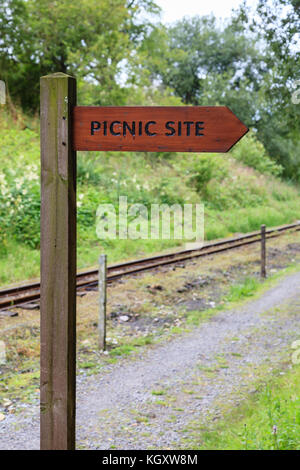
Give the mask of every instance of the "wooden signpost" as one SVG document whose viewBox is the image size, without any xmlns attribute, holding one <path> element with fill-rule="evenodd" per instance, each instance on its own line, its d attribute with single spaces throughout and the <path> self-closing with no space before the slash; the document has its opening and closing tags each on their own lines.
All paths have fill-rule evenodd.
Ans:
<svg viewBox="0 0 300 470">
<path fill-rule="evenodd" d="M 75 107 L 73 113 L 73 142 L 74 150 L 123 151 L 140 151 L 163 152 L 177 151 L 186 152 L 227 152 L 249 129 L 226 107 L 184 107 Z"/>
<path fill-rule="evenodd" d="M 58 73 L 41 78 L 41 384 L 40 441 L 42 450 L 70 450 L 75 448 L 76 338 L 76 150 L 148 151 L 157 152 L 169 151 L 196 152 L 227 152 L 249 129 L 226 107 L 76 107 L 76 80 L 68 75 Z"/>
<path fill-rule="evenodd" d="M 76 82 L 74 78 L 61 74 L 55 74 L 41 78 L 41 299 L 40 303 L 41 315 L 41 377 L 40 392 L 41 396 L 40 425 L 40 439 L 41 449 L 48 450 L 55 449 L 59 450 L 75 448 L 75 378 L 76 348 L 76 153 L 72 150 L 71 127 L 71 111 L 76 102 Z"/>
</svg>

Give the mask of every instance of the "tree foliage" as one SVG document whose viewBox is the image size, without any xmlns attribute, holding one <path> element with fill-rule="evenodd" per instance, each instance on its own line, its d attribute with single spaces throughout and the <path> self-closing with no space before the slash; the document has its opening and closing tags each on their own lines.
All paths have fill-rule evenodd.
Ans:
<svg viewBox="0 0 300 470">
<path fill-rule="evenodd" d="M 235 21 L 246 26 L 257 39 L 258 43 L 263 47 L 263 60 L 267 67 L 268 72 L 262 85 L 264 104 L 260 109 L 258 128 L 258 136 L 271 156 L 284 166 L 284 175 L 292 179 L 300 179 L 300 141 L 299 137 L 300 121 L 300 106 L 293 102 L 292 97 L 296 82 L 300 77 L 300 0 L 259 0 L 255 15 L 252 15 L 245 5 L 241 8 Z"/>
<path fill-rule="evenodd" d="M 0 7 L 0 78 L 5 80 L 10 96 L 27 111 L 37 111 L 39 101 L 39 76 L 59 71 L 74 75 L 78 78 L 79 103 L 99 105 L 152 104 L 227 105 L 250 127 L 254 128 L 257 136 L 273 159 L 282 166 L 286 177 L 300 179 L 300 105 L 293 104 L 292 97 L 296 80 L 300 79 L 299 56 L 300 0 L 258 0 L 255 12 L 248 8 L 246 2 L 223 24 L 212 16 L 187 18 L 167 27 L 154 21 L 160 10 L 153 0 L 36 0 L 2 0 Z"/>
<path fill-rule="evenodd" d="M 270 156 L 284 167 L 284 175 L 290 178 L 300 179 L 300 146 L 299 142 L 300 108 L 291 101 L 295 81 L 300 78 L 299 56 L 300 6 L 299 0 L 260 0 L 254 13 L 244 5 L 236 12 L 228 22 L 222 25 L 213 17 L 202 17 L 186 18 L 167 28 L 151 31 L 151 42 L 143 45 L 159 44 L 150 56 L 144 50 L 144 58 L 151 80 L 170 88 L 185 104 L 202 105 L 227 105 L 250 127 L 256 129 L 257 135 L 267 150 Z"/>
<path fill-rule="evenodd" d="M 98 101 L 113 104 L 122 99 L 122 94 L 117 80 L 121 62 L 129 59 L 132 51 L 143 38 L 150 26 L 149 20 L 140 21 L 145 13 L 152 14 L 157 13 L 158 9 L 152 0 L 75 0 L 5 0 L 0 7 L 0 66 L 1 74 L 7 83 L 9 91 L 14 100 L 19 100 L 24 109 L 37 109 L 39 97 L 39 79 L 41 75 L 57 72 L 71 73 L 85 80 L 85 84 L 92 84 L 100 90 Z"/>
<path fill-rule="evenodd" d="M 242 31 L 229 25 L 225 28 L 221 28 L 214 17 L 196 17 L 190 19 L 186 18 L 178 22 L 167 30 L 164 39 L 164 47 L 160 47 L 160 61 L 154 61 L 150 58 L 149 65 L 154 75 L 159 76 L 164 84 L 172 88 L 176 94 L 182 98 L 186 104 L 199 104 L 203 98 L 203 88 L 208 77 L 227 76 L 232 88 L 238 87 L 242 80 L 250 82 L 255 87 L 262 73 L 260 62 L 260 55 L 256 49 L 253 41 L 248 38 Z M 255 62 L 256 68 L 252 67 Z M 154 30 L 153 35 L 157 34 Z"/>
</svg>

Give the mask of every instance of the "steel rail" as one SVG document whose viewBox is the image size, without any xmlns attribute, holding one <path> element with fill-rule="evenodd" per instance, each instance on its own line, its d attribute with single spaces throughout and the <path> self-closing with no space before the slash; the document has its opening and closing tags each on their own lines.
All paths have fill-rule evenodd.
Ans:
<svg viewBox="0 0 300 470">
<path fill-rule="evenodd" d="M 255 231 L 238 237 L 234 237 L 207 243 L 203 247 L 199 248 L 178 251 L 130 261 L 109 266 L 107 279 L 109 283 L 113 282 L 120 279 L 125 276 L 133 275 L 148 270 L 154 269 L 171 264 L 175 264 L 199 257 L 206 256 L 249 245 L 260 241 L 260 231 Z M 40 294 L 40 282 L 20 285 L 0 290 L 0 309 L 4 310 L 10 307 L 19 306 L 30 302 L 39 300 Z M 98 269 L 94 269 L 77 273 L 77 290 L 96 286 L 98 282 Z M 300 230 L 300 222 L 294 223 L 266 230 L 267 239 L 278 237 L 283 233 L 293 229 Z"/>
</svg>

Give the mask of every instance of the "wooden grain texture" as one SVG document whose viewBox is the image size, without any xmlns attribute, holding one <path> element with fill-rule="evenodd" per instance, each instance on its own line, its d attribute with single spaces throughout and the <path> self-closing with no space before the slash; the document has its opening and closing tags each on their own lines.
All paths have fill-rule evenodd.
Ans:
<svg viewBox="0 0 300 470">
<path fill-rule="evenodd" d="M 173 151 L 196 152 L 227 152 L 249 129 L 226 107 L 218 107 L 74 107 L 73 126 L 73 150 L 136 151 L 151 151 L 160 152 Z"/>
<path fill-rule="evenodd" d="M 99 315 L 98 322 L 99 344 L 99 349 L 103 351 L 106 349 L 106 310 L 107 288 L 107 256 L 103 253 L 99 258 L 99 274 L 98 278 L 99 296 Z"/>
<path fill-rule="evenodd" d="M 261 225 L 261 278 L 266 278 L 266 227 L 265 225 Z"/>
<path fill-rule="evenodd" d="M 69 450 L 75 448 L 75 396 L 76 332 L 76 155 L 71 146 L 71 109 L 76 103 L 76 80 L 64 74 L 54 74 L 41 78 L 41 300 L 40 304 L 41 312 L 41 412 L 40 416 L 41 450 Z"/>
</svg>

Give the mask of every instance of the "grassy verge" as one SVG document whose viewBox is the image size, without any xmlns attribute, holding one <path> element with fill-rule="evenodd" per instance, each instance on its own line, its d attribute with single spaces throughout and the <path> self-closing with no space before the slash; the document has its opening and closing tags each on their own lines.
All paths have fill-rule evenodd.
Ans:
<svg viewBox="0 0 300 470">
<path fill-rule="evenodd" d="M 98 351 L 97 344 L 98 339 L 97 328 L 91 309 L 95 302 L 89 300 L 87 308 L 81 312 L 78 327 L 78 372 L 87 375 L 95 374 L 108 364 L 114 363 L 126 356 L 134 359 L 139 356 L 136 354 L 144 348 L 169 339 L 176 335 L 191 331 L 196 326 L 207 320 L 222 310 L 235 308 L 250 300 L 257 298 L 266 290 L 275 285 L 279 279 L 300 269 L 300 265 L 295 263 L 281 270 L 263 282 L 252 276 L 247 276 L 244 280 L 229 284 L 214 308 L 190 311 L 174 311 L 174 319 L 180 318 L 180 326 L 176 326 L 170 317 L 168 326 L 163 324 L 159 327 L 155 327 L 155 335 L 151 327 L 147 332 L 141 331 L 136 333 L 125 326 L 108 324 L 108 335 L 112 337 L 108 339 L 108 350 L 106 354 L 102 354 Z M 1 335 L 7 346 L 7 363 L 2 373 L 2 378 L 0 382 L 0 395 L 23 401 L 30 401 L 37 396 L 36 391 L 39 387 L 39 327 L 33 312 L 35 328 L 30 323 L 9 330 Z M 149 312 L 155 317 L 161 317 L 160 309 L 149 302 L 145 302 L 145 285 L 162 282 L 162 280 L 157 279 L 158 273 L 153 277 L 149 276 L 139 278 L 126 288 L 129 291 L 140 292 L 143 302 L 137 310 L 145 321 L 150 321 Z M 172 302 L 172 295 L 178 296 L 175 278 L 169 278 L 168 284 L 175 284 L 174 295 L 171 291 L 165 293 L 165 287 L 155 295 L 155 301 L 159 303 Z M 187 292 L 187 298 L 191 297 L 191 292 Z M 146 306 L 147 310 L 142 313 L 142 308 Z M 158 295 L 166 295 L 158 300 Z M 166 277 L 162 273 L 162 278 Z"/>
<path fill-rule="evenodd" d="M 188 312 L 187 311 L 186 320 L 187 325 L 196 326 L 212 317 L 214 315 L 219 311 L 237 308 L 250 300 L 253 300 L 260 297 L 264 292 L 276 285 L 276 283 L 287 275 L 300 271 L 300 266 L 298 262 L 291 263 L 288 267 L 283 269 L 264 280 L 261 280 L 256 277 L 247 276 L 242 281 L 230 285 L 228 292 L 222 297 L 220 302 L 213 308 L 200 311 L 197 310 Z"/>
<path fill-rule="evenodd" d="M 205 429 L 200 424 L 198 433 L 195 424 L 193 430 L 194 440 L 189 442 L 189 448 L 217 450 L 295 450 L 300 448 L 300 365 L 295 365 L 287 372 L 273 377 L 267 384 L 261 385 L 258 391 L 245 402 L 237 408 L 232 410 L 216 423 Z"/>
<path fill-rule="evenodd" d="M 268 158 L 255 136 L 248 135 L 229 154 L 219 155 L 147 153 L 79 152 L 77 169 L 78 179 L 78 244 L 77 255 L 79 268 L 96 265 L 100 253 L 105 251 L 110 262 L 145 256 L 150 253 L 163 251 L 183 244 L 184 240 L 172 239 L 167 240 L 135 239 L 122 240 L 116 239 L 99 239 L 96 233 L 97 211 L 99 204 L 112 204 L 118 213 L 119 196 L 127 196 L 129 208 L 132 204 L 143 204 L 150 214 L 151 204 L 185 205 L 203 203 L 205 208 L 205 240 L 227 237 L 239 232 L 247 232 L 258 229 L 262 223 L 269 227 L 292 222 L 300 218 L 300 200 L 299 187 L 280 180 L 280 169 Z M 19 121 L 12 124 L 10 117 L 4 113 L 0 114 L 0 285 L 39 276 L 40 198 L 39 128 L 37 119 L 28 118 L 20 113 Z"/>
<path fill-rule="evenodd" d="M 246 210 L 238 210 L 220 215 L 209 211 L 205 211 L 205 239 L 210 240 L 232 236 L 236 233 L 245 233 L 260 229 L 261 223 L 266 223 L 268 227 L 276 226 L 287 223 L 291 223 L 300 218 L 300 203 L 296 200 L 292 202 L 283 204 L 271 209 L 264 207 Z M 122 261 L 161 252 L 182 246 L 182 241 L 178 240 L 115 240 L 107 241 L 105 246 L 97 240 L 92 228 L 83 235 L 79 230 L 78 237 L 78 246 L 77 257 L 79 269 L 97 265 L 99 253 L 103 252 L 107 253 L 109 263 Z M 33 249 L 11 238 L 5 241 L 6 253 L 0 256 L 0 286 L 39 277 L 40 259 L 40 250 Z M 266 209 L 270 209 L 267 217 Z"/>
</svg>

